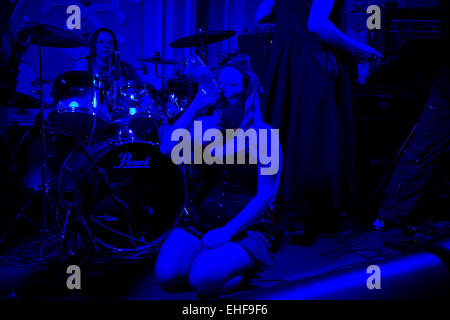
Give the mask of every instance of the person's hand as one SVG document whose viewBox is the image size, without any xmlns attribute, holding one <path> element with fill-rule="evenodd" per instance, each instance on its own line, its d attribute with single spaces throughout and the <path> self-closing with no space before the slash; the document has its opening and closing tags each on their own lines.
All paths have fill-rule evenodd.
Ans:
<svg viewBox="0 0 450 320">
<path fill-rule="evenodd" d="M 273 10 L 274 0 L 264 0 L 260 5 L 257 10 L 255 14 L 255 18 L 256 22 L 258 22 L 267 17 L 271 14 L 272 10 Z"/>
<path fill-rule="evenodd" d="M 226 228 L 222 227 L 222 228 L 215 229 L 207 232 L 202 238 L 202 242 L 205 247 L 209 249 L 213 249 L 218 247 L 230 241 L 232 237 L 230 233 Z"/>
<path fill-rule="evenodd" d="M 216 103 L 217 99 L 217 97 L 208 95 L 205 95 L 200 89 L 190 106 L 197 116 L 205 112 L 208 108 Z"/>
<path fill-rule="evenodd" d="M 382 54 L 378 52 L 373 48 L 366 44 L 362 43 L 358 43 L 358 45 L 353 54 L 357 61 L 359 63 L 371 60 L 380 60 L 383 58 Z"/>
</svg>

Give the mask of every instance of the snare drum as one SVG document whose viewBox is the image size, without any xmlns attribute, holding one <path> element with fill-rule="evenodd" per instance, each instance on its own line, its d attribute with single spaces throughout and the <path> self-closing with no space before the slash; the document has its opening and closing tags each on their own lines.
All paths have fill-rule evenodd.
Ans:
<svg viewBox="0 0 450 320">
<path fill-rule="evenodd" d="M 92 73 L 83 71 L 69 71 L 58 75 L 54 82 L 52 89 L 52 96 L 56 111 L 52 116 L 51 122 L 55 132 L 78 137 L 89 137 L 92 132 L 94 136 L 100 136 L 106 134 L 110 122 L 108 109 L 106 103 L 104 103 L 103 90 L 100 84 L 98 91 L 94 87 L 94 78 Z"/>
</svg>

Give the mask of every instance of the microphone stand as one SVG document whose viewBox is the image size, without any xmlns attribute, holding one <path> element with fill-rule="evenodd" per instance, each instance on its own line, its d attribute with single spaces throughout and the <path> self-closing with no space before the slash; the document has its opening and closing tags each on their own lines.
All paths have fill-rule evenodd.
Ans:
<svg viewBox="0 0 450 320">
<path fill-rule="evenodd" d="M 118 120 L 117 139 L 117 143 L 121 143 L 133 141 L 135 140 L 135 136 L 133 130 L 129 128 L 129 110 L 120 110 L 119 113 L 126 111 L 126 117 L 125 121 L 119 118 Z M 113 107 L 118 107 L 118 101 L 120 94 L 118 87 L 118 83 L 120 79 L 120 52 L 115 50 L 114 55 L 115 65 L 112 67 L 110 63 L 110 75 L 113 79 L 113 94 L 114 98 Z"/>
<path fill-rule="evenodd" d="M 44 106 L 43 80 L 42 67 L 43 63 L 42 62 L 42 45 L 40 42 L 39 47 L 39 63 L 40 85 L 40 90 L 41 126 L 41 158 L 42 156 L 41 165 L 41 175 L 42 183 L 41 187 L 42 197 L 43 224 L 42 227 L 43 231 L 47 231 L 47 205 L 46 196 L 48 191 L 47 188 L 48 188 L 46 178 L 46 168 L 47 164 L 46 145 L 45 127 Z"/>
</svg>

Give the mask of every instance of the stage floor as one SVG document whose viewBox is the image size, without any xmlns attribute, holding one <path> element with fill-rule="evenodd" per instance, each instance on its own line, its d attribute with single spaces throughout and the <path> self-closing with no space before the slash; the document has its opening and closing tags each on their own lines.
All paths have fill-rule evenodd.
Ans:
<svg viewBox="0 0 450 320">
<path fill-rule="evenodd" d="M 66 280 L 68 276 L 66 272 L 67 264 L 59 263 L 31 266 L 13 266 L 2 261 L 0 263 L 0 298 L 5 299 L 134 299 L 167 300 L 198 300 L 197 294 L 192 291 L 177 293 L 169 293 L 160 289 L 155 280 L 154 273 L 154 258 L 150 258 L 143 261 L 108 259 L 103 258 L 98 261 L 86 261 L 81 265 L 82 279 L 82 290 L 68 290 L 66 286 Z M 290 243 L 289 234 L 283 236 L 279 250 L 275 253 L 272 265 L 254 274 L 252 278 L 236 292 L 222 298 L 245 299 L 258 289 L 278 286 L 287 283 L 357 267 L 366 268 L 370 265 L 381 263 L 405 255 L 405 252 L 387 248 L 385 244 L 390 242 L 397 243 L 401 240 L 407 240 L 398 229 L 387 232 L 379 232 L 364 230 L 360 227 L 353 227 L 351 231 L 344 234 L 318 238 L 315 244 L 311 246 L 294 245 Z"/>
</svg>

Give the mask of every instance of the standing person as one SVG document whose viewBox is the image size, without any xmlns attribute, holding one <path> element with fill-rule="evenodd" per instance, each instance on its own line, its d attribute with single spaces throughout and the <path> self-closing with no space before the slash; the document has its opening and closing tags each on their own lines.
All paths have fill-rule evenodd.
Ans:
<svg viewBox="0 0 450 320">
<path fill-rule="evenodd" d="M 278 197 L 279 208 L 285 212 L 293 212 L 299 216 L 304 215 L 306 219 L 305 230 L 308 234 L 307 239 L 313 240 L 319 226 L 330 232 L 338 225 L 340 213 L 351 211 L 353 199 L 353 124 L 350 89 L 350 70 L 336 58 L 353 54 L 362 59 L 382 56 L 372 48 L 350 38 L 340 31 L 331 20 L 343 2 L 331 0 L 264 0 L 256 14 L 257 21 L 273 13 L 275 20 L 274 34 L 263 104 L 264 109 L 263 116 L 267 123 L 280 130 L 280 140 L 284 156 L 283 169 Z"/>
</svg>

